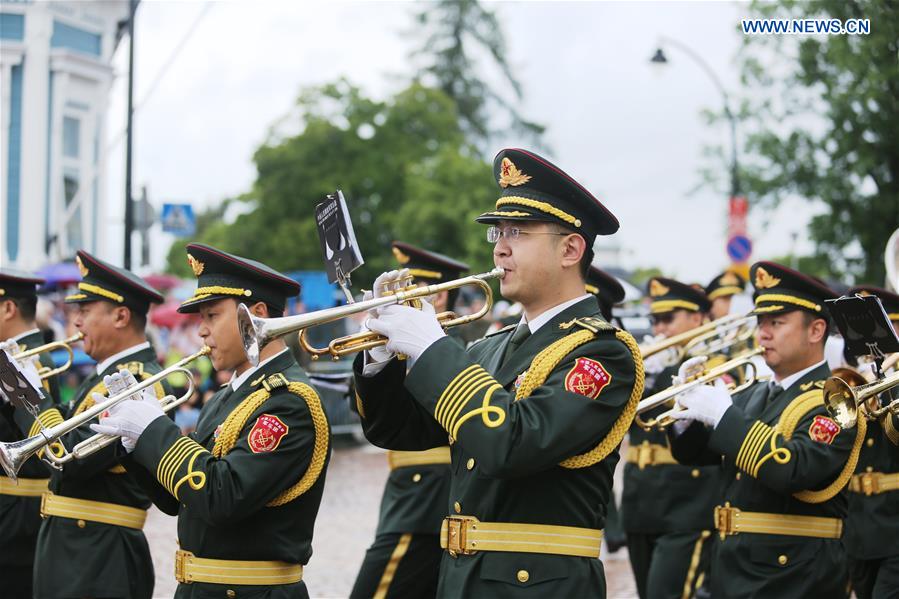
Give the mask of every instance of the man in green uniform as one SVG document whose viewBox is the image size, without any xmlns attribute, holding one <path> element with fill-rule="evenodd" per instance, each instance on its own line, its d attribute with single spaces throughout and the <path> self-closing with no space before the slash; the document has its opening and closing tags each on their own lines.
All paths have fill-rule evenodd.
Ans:
<svg viewBox="0 0 899 599">
<path fill-rule="evenodd" d="M 42 522 L 37 542 L 34 573 L 34 596 L 43 599 L 82 597 L 117 597 L 150 598 L 154 588 L 154 572 L 147 541 L 142 530 L 150 502 L 131 475 L 121 467 L 114 447 L 110 446 L 84 459 L 71 460 L 61 471 L 52 472 L 48 493 L 43 495 L 41 507 Z M 139 380 L 159 371 L 155 353 L 145 337 L 146 317 L 150 303 L 161 303 L 162 297 L 144 281 L 128 271 L 105 262 L 80 250 L 75 258 L 83 276 L 76 292 L 64 301 L 77 307 L 73 324 L 82 333 L 85 352 L 98 362 L 95 371 L 82 382 L 71 405 L 61 411 L 48 396 L 40 407 L 39 422 L 23 409 L 14 411 L 17 425 L 30 436 L 38 433 L 41 425 L 50 427 L 95 405 L 94 394 L 106 392 L 103 376 L 127 369 Z M 88 426 L 82 426 L 61 438 L 67 450 L 94 434 Z M 163 397 L 162 385 L 154 388 L 156 397 Z"/>
<path fill-rule="evenodd" d="M 891 418 L 885 415 L 882 426 L 874 422 L 868 423 L 866 437 L 855 472 L 849 484 L 849 513 L 846 520 L 843 541 L 850 559 L 850 570 L 853 588 L 859 599 L 899 597 L 899 453 L 891 443 L 887 433 Z M 899 295 L 877 287 L 859 286 L 849 290 L 848 294 L 874 295 L 879 298 L 895 329 L 899 333 Z"/>
<path fill-rule="evenodd" d="M 711 320 L 716 320 L 729 314 L 730 313 L 733 296 L 743 293 L 745 290 L 746 281 L 734 272 L 726 271 L 713 279 L 705 288 L 705 293 L 710 303 L 709 315 Z"/>
<path fill-rule="evenodd" d="M 693 424 L 677 424 L 670 429 L 673 454 L 681 463 L 722 464 L 724 481 L 724 503 L 711 514 L 720 539 L 712 552 L 712 597 L 845 597 L 848 582 L 847 557 L 840 539 L 847 507 L 845 488 L 854 469 L 864 431 L 842 430 L 824 409 L 822 387 L 830 372 L 823 355 L 829 324 L 824 300 L 835 297 L 833 292 L 819 281 L 773 262 L 758 262 L 751 267 L 759 345 L 765 349 L 765 361 L 774 373 L 774 382 L 760 382 L 732 398 L 723 383 L 699 386 L 679 396 L 678 401 L 685 409 L 676 416 Z M 682 371 L 692 367 L 689 360 Z"/>
<path fill-rule="evenodd" d="M 357 389 L 369 423 L 365 434 L 374 444 L 391 449 L 422 450 L 450 443 L 452 478 L 448 512 L 441 529 L 441 543 L 446 549 L 441 566 L 438 597 L 576 597 L 605 595 L 605 578 L 598 554 L 619 444 L 629 426 L 642 390 L 642 367 L 638 349 L 632 337 L 603 321 L 596 298 L 584 291 L 595 235 L 615 233 L 619 222 L 594 196 L 556 166 L 528 151 L 508 148 L 495 156 L 494 174 L 502 191 L 494 209 L 477 218 L 490 226 L 487 239 L 494 244 L 494 263 L 505 271 L 499 287 L 505 299 L 522 302 L 524 312 L 521 322 L 484 338 L 465 350 L 446 336 L 427 302 L 418 310 L 405 306 L 382 307 L 368 322 L 369 329 L 389 337 L 388 349 L 406 356 L 407 360 L 374 361 L 371 356 L 359 356 L 354 364 Z"/>
<path fill-rule="evenodd" d="M 720 498 L 721 482 L 717 466 L 683 466 L 674 459 L 664 430 L 654 427 L 647 430 L 637 423 L 653 418 L 670 409 L 671 405 L 664 405 L 639 416 L 629 430 L 622 501 L 623 521 L 631 564 L 640 599 L 691 598 L 708 576 L 711 529 L 712 522 L 709 515 Z M 650 310 L 654 333 L 659 340 L 684 333 L 701 325 L 711 305 L 704 292 L 692 286 L 669 278 L 655 277 L 648 282 L 648 293 L 651 298 Z M 678 363 L 664 368 L 649 381 L 644 396 L 652 395 L 671 387 L 672 376 L 678 373 Z"/>
<path fill-rule="evenodd" d="M 446 445 L 423 451 L 388 451 L 388 463 L 391 469 L 382 498 L 375 542 L 367 551 L 350 596 L 354 599 L 374 598 L 435 597 L 440 563 L 443 552 L 439 540 L 440 527 L 446 512 L 450 483 L 450 447 Z M 415 284 L 427 285 L 456 279 L 469 269 L 468 265 L 446 256 L 394 240 L 392 247 L 399 266 L 405 270 Z M 459 290 L 441 292 L 430 300 L 438 313 L 453 309 Z M 361 402 L 357 407 L 364 429 L 367 422 Z M 452 327 L 447 333 L 459 341 L 458 327 Z M 384 348 L 374 348 L 371 353 L 386 352 Z"/>
<path fill-rule="evenodd" d="M 288 298 L 300 293 L 298 283 L 260 263 L 199 244 L 188 244 L 188 261 L 199 281 L 195 294 L 178 308 L 183 312 L 200 312 L 199 335 L 211 350 L 210 357 L 215 370 L 233 371 L 233 378 L 202 407 L 196 430 L 186 437 L 152 400 L 124 401 L 93 427 L 99 432 L 122 436 L 124 448 L 131 453 L 126 464 L 163 512 L 178 516 L 178 539 L 180 547 L 176 554 L 177 597 L 308 597 L 302 571 L 311 556 L 314 520 L 319 509 L 330 452 L 329 426 L 318 396 L 308 378 L 279 338 L 260 348 L 258 367 L 251 366 L 243 347 L 237 321 L 238 305 L 243 304 L 254 316 L 266 318 L 282 316 Z"/>
<path fill-rule="evenodd" d="M 21 467 L 17 484 L 4 476 L 0 476 L 0 571 L 0 578 L 3 582 L 3 594 L 12 597 L 30 597 L 32 593 L 32 579 L 35 548 L 40 521 L 40 496 L 48 490 L 49 472 L 37 457 L 32 457 Z M 11 356 L 46 344 L 35 324 L 35 314 L 37 301 L 36 288 L 45 281 L 30 274 L 8 269 L 0 269 L 0 340 L 9 345 Z M 8 442 L 22 439 L 23 433 L 14 422 L 12 406 L 3 405 L 0 420 L 0 441 Z M 57 382 L 54 376 L 43 379 L 44 393 L 54 400 L 59 399 Z M 40 366 L 53 368 L 53 362 L 48 351 L 39 355 Z"/>
<path fill-rule="evenodd" d="M 612 323 L 614 318 L 613 311 L 615 305 L 623 301 L 625 297 L 625 290 L 617 279 L 612 275 L 592 264 L 586 276 L 585 287 L 586 291 L 597 298 L 602 316 L 607 322 Z M 608 504 L 606 522 L 604 530 L 604 538 L 610 552 L 614 553 L 626 544 L 626 537 L 622 526 L 619 509 L 613 492 Z"/>
</svg>

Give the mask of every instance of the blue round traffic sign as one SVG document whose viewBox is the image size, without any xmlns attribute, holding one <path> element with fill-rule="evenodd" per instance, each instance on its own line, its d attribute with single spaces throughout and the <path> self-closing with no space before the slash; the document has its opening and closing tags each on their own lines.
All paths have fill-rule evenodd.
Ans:
<svg viewBox="0 0 899 599">
<path fill-rule="evenodd" d="M 752 244 L 748 237 L 740 235 L 736 235 L 729 239 L 726 246 L 727 252 L 732 261 L 737 262 L 743 262 L 747 261 L 752 251 Z"/>
</svg>

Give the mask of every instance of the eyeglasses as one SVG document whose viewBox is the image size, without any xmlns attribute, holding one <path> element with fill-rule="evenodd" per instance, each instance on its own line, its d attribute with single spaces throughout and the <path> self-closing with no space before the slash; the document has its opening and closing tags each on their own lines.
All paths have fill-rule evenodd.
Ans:
<svg viewBox="0 0 899 599">
<path fill-rule="evenodd" d="M 674 320 L 676 311 L 669 312 L 655 315 L 651 315 L 651 321 L 653 325 L 666 324 L 670 324 Z"/>
<path fill-rule="evenodd" d="M 502 236 L 508 241 L 515 241 L 522 235 L 537 235 L 537 234 L 566 236 L 570 233 L 562 232 L 532 231 L 527 231 L 517 227 L 507 227 L 489 226 L 487 229 L 487 240 L 491 243 L 497 243 Z"/>
</svg>

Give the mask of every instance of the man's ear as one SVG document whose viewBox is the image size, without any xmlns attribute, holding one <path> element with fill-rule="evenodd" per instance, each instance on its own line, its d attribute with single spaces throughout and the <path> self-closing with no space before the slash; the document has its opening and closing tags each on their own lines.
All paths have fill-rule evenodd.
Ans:
<svg viewBox="0 0 899 599">
<path fill-rule="evenodd" d="M 826 320 L 818 318 L 814 320 L 810 323 L 808 333 L 810 343 L 816 343 L 825 341 L 824 337 L 827 327 Z"/>
<path fill-rule="evenodd" d="M 255 316 L 263 318 L 268 318 L 269 316 L 268 306 L 263 302 L 256 302 L 256 303 L 249 307 L 250 312 Z"/>
<path fill-rule="evenodd" d="M 12 319 L 15 315 L 17 310 L 17 306 L 15 302 L 11 299 L 7 299 L 0 302 L 0 320 L 6 321 Z"/>
<path fill-rule="evenodd" d="M 578 266 L 587 249 L 585 240 L 581 235 L 575 234 L 570 234 L 562 238 L 561 246 L 562 267 Z"/>
<path fill-rule="evenodd" d="M 112 306 L 113 316 L 113 324 L 114 328 L 121 329 L 127 328 L 131 322 L 131 310 L 124 306 Z"/>
</svg>

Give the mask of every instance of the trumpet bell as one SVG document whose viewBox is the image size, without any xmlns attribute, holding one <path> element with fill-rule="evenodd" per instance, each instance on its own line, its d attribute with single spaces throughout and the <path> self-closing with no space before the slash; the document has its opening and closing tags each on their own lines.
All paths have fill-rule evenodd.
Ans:
<svg viewBox="0 0 899 599">
<path fill-rule="evenodd" d="M 856 394 L 851 386 L 840 377 L 830 377 L 825 383 L 823 391 L 825 408 L 834 420 L 843 428 L 852 428 L 857 424 L 858 412 Z"/>
</svg>

